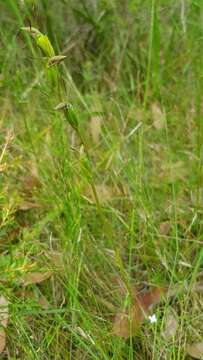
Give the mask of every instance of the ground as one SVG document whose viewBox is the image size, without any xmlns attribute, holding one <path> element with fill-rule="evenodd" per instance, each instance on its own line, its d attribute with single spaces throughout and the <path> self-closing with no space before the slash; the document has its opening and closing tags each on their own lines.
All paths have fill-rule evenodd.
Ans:
<svg viewBox="0 0 203 360">
<path fill-rule="evenodd" d="M 203 175 L 202 171 L 203 113 L 202 91 L 203 85 L 203 7 L 200 1 L 111 0 L 91 1 L 1 0 L 0 5 L 0 197 L 1 204 L 0 223 L 0 302 L 6 309 L 0 311 L 1 334 L 0 349 L 2 359 L 107 359 L 167 359 L 179 360 L 196 358 L 191 344 L 202 344 L 203 270 L 202 232 L 203 226 Z M 29 31 L 33 27 L 47 35 L 55 54 L 67 56 L 59 63 L 50 67 L 48 63 L 54 55 L 38 47 L 37 40 Z M 70 108 L 60 111 L 53 110 L 61 102 L 72 106 L 73 117 L 70 117 Z M 201 360 L 203 353 L 202 347 L 197 358 Z"/>
</svg>

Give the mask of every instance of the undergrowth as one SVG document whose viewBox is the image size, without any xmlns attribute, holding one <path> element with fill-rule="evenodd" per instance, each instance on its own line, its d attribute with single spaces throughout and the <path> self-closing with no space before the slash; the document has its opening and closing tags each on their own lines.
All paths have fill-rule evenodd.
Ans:
<svg viewBox="0 0 203 360">
<path fill-rule="evenodd" d="M 202 22 L 203 8 L 200 1 L 115 1 L 80 1 L 68 0 L 49 2 L 45 0 L 26 1 L 1 0 L 0 5 L 0 144 L 0 200 L 1 204 L 0 227 L 0 291 L 9 301 L 9 321 L 6 331 L 7 344 L 1 355 L 3 359 L 175 359 L 187 359 L 187 344 L 202 341 L 202 255 L 202 230 L 203 224 L 202 193 L 202 140 L 203 31 Z M 142 293 L 154 287 L 169 290 L 170 294 L 154 308 L 157 320 L 153 325 L 146 317 L 139 329 L 126 340 L 112 333 L 115 315 L 131 306 L 131 287 Z M 166 314 L 172 307 L 180 320 L 176 335 L 167 341 L 163 336 Z M 54 52 L 42 51 L 30 33 L 33 28 L 47 35 Z M 61 62 L 49 67 L 49 61 L 56 55 L 65 55 Z M 62 111 L 54 110 L 61 103 Z"/>
</svg>

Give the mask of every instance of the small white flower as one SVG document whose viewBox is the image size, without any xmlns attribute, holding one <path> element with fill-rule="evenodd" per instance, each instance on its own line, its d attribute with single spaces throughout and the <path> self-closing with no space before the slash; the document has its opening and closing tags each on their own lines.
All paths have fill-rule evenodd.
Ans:
<svg viewBox="0 0 203 360">
<path fill-rule="evenodd" d="M 152 314 L 154 315 L 148 317 L 149 320 L 151 324 L 158 322 L 157 321 L 157 319 L 156 314 Z"/>
</svg>

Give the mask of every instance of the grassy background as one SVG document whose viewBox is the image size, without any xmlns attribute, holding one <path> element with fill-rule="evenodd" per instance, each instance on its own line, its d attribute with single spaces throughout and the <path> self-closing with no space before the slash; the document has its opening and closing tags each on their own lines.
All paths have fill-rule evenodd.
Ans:
<svg viewBox="0 0 203 360">
<path fill-rule="evenodd" d="M 186 359 L 185 348 L 187 342 L 200 341 L 202 336 L 202 297 L 191 290 L 194 283 L 202 279 L 202 228 L 203 224 L 202 193 L 202 141 L 203 31 L 203 4 L 197 0 L 180 1 L 152 0 L 49 1 L 43 0 L 28 1 L 0 0 L 0 141 L 1 145 L 0 182 L 1 219 L 0 232 L 0 290 L 9 300 L 10 321 L 7 331 L 7 347 L 1 359 Z M 161 304 L 156 311 L 158 321 L 154 326 L 146 321 L 135 338 L 126 341 L 111 335 L 112 318 L 128 301 L 121 298 L 117 283 L 118 277 L 135 286 L 175 286 L 182 289 L 170 302 Z M 87 157 L 75 133 L 60 114 L 53 110 L 59 101 L 56 89 L 51 88 L 43 73 L 43 58 L 31 38 L 20 31 L 20 27 L 31 25 L 48 35 L 57 53 L 68 55 L 66 61 L 60 65 L 64 90 L 63 100 L 72 103 L 77 111 L 81 130 L 88 144 L 92 165 L 94 183 L 100 196 L 101 208 L 99 212 L 89 189 L 91 173 Z M 169 305 L 174 307 L 179 315 L 180 324 L 177 336 L 168 342 L 163 338 L 164 314 Z M 32 284 L 22 290 L 21 284 L 24 275 L 33 271 L 41 272 L 52 271 L 54 276 L 39 284 Z M 99 119 L 102 123 L 99 141 L 93 142 L 90 124 Z M 160 230 L 164 223 L 171 225 L 167 232 Z"/>
</svg>

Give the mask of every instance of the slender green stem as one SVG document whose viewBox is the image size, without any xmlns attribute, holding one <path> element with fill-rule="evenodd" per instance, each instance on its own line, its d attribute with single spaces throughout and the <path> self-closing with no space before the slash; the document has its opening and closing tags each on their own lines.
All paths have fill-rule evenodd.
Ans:
<svg viewBox="0 0 203 360">
<path fill-rule="evenodd" d="M 144 108 L 146 108 L 148 99 L 148 95 L 150 82 L 151 73 L 152 57 L 153 44 L 154 34 L 154 28 L 155 10 L 155 0 L 151 0 L 151 16 L 150 35 L 149 42 L 148 61 L 146 78 L 145 90 L 144 97 Z"/>
</svg>

